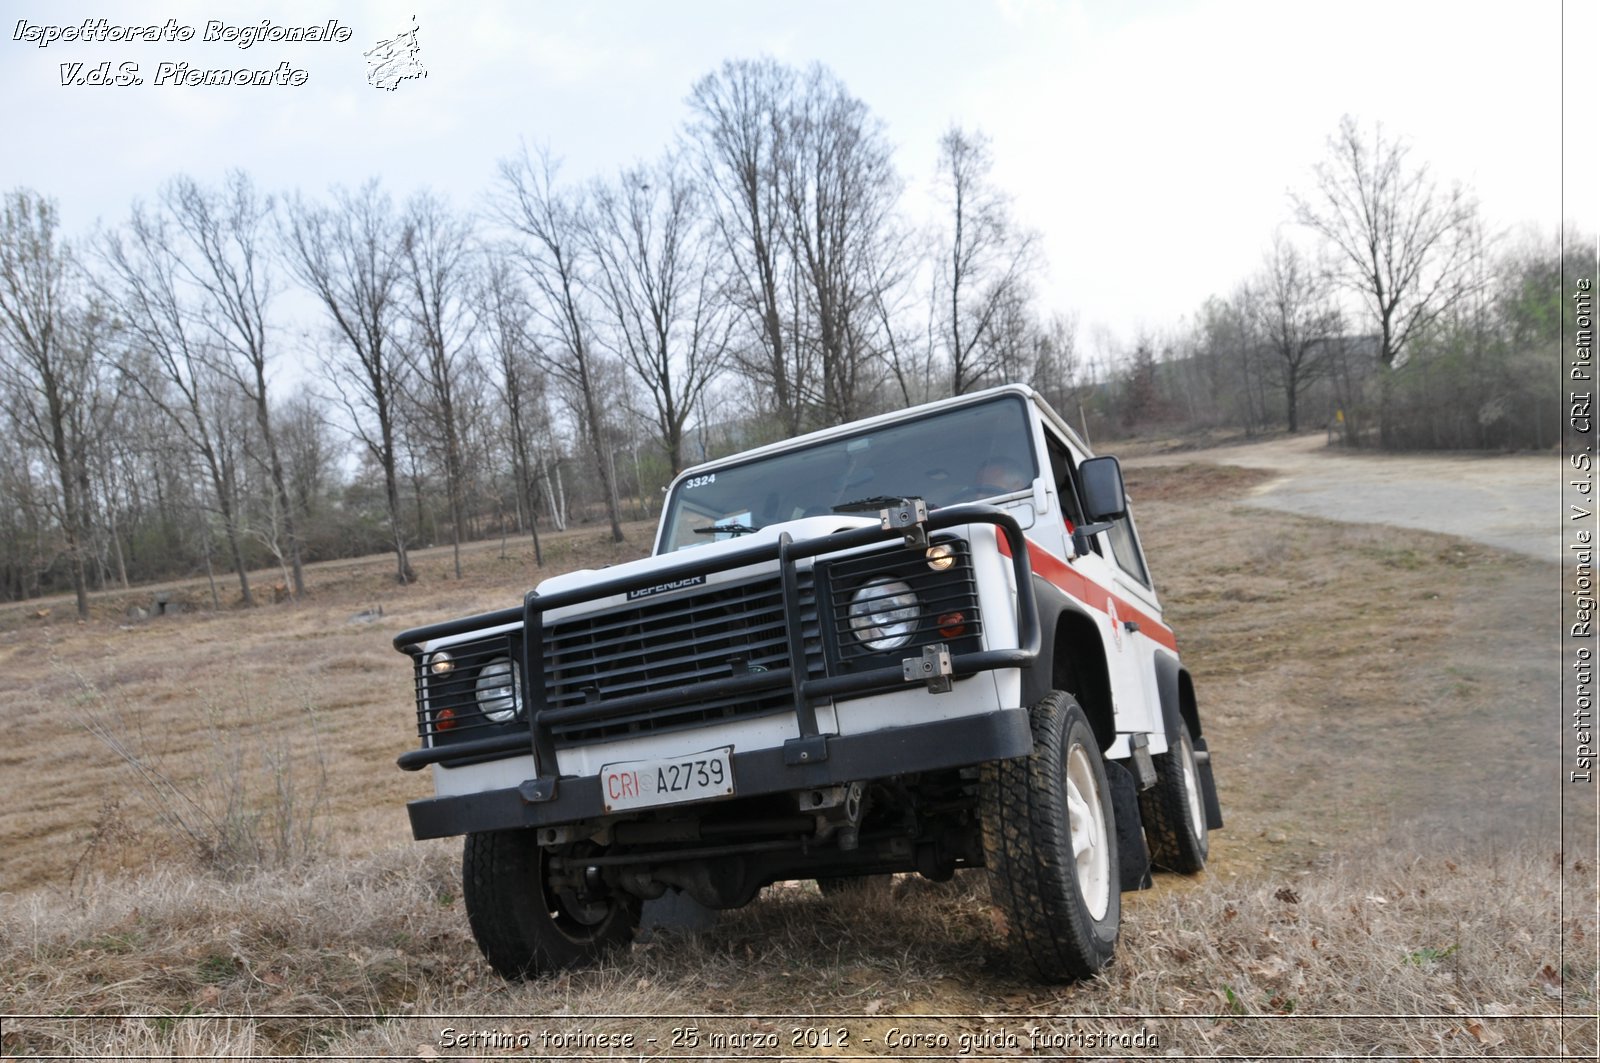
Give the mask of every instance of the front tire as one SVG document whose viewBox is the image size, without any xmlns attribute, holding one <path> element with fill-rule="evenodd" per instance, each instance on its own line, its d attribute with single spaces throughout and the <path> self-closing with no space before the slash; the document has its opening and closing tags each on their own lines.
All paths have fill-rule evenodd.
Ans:
<svg viewBox="0 0 1600 1063">
<path fill-rule="evenodd" d="M 1153 757 L 1157 775 L 1157 784 L 1140 795 L 1140 811 L 1152 863 L 1159 867 L 1187 875 L 1203 870 L 1209 853 L 1209 844 L 1202 782 L 1187 723 L 1180 723 L 1178 738 L 1168 752 Z"/>
<path fill-rule="evenodd" d="M 1057 983 L 1094 976 L 1112 957 L 1120 927 L 1120 881 L 1117 838 L 1109 784 L 1094 733 L 1084 713 L 1069 694 L 1055 690 L 1031 710 L 1034 749 L 1028 757 L 986 764 L 981 777 L 980 799 L 985 855 L 993 901 L 1003 912 L 1023 956 L 1041 979 Z"/>
<path fill-rule="evenodd" d="M 554 887 L 551 882 L 550 853 L 539 846 L 533 830 L 504 830 L 467 834 L 463 857 L 463 895 L 471 928 L 481 952 L 497 973 L 510 980 L 537 978 L 560 970 L 595 963 L 606 953 L 630 943 L 640 915 L 637 899 L 607 891 L 595 882 L 578 889 Z M 570 859 L 582 859 L 570 846 L 561 854 Z"/>
</svg>

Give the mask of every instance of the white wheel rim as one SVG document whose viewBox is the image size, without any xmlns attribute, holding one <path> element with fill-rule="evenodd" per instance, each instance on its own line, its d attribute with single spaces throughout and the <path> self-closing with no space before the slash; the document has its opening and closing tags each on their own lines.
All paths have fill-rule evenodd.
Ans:
<svg viewBox="0 0 1600 1063">
<path fill-rule="evenodd" d="M 1097 920 L 1105 916 L 1109 907 L 1110 893 L 1109 856 L 1101 794 L 1097 784 L 1089 754 L 1082 746 L 1074 745 L 1069 752 L 1066 776 L 1069 830 L 1079 890 L 1090 916 Z"/>
<path fill-rule="evenodd" d="M 1200 794 L 1197 769 L 1191 744 L 1187 734 L 1180 738 L 1181 767 L 1188 814 L 1194 837 L 1197 842 L 1204 838 L 1206 830 L 1202 799 Z"/>
</svg>

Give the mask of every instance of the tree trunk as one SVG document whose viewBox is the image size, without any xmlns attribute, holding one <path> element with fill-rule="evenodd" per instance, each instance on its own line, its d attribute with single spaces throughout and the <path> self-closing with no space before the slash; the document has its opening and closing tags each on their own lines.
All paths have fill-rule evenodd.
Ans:
<svg viewBox="0 0 1600 1063">
<path fill-rule="evenodd" d="M 227 493 L 219 486 L 219 508 L 224 520 L 225 533 L 233 563 L 236 569 L 240 583 L 243 604 L 248 608 L 253 608 L 255 604 L 240 544 L 233 507 Z"/>
<path fill-rule="evenodd" d="M 409 562 L 400 516 L 400 503 L 394 457 L 393 426 L 386 421 L 381 426 L 383 442 L 382 463 L 384 468 L 386 500 L 397 557 L 397 583 L 404 585 L 416 582 L 416 574 Z"/>
<path fill-rule="evenodd" d="M 565 531 L 567 527 L 566 501 L 564 491 L 564 486 L 561 476 L 559 461 L 554 464 L 553 479 L 553 490 L 550 497 L 550 509 L 553 523 L 558 531 Z"/>
<path fill-rule="evenodd" d="M 458 580 L 462 579 L 461 556 L 461 546 L 465 507 L 461 482 L 463 474 L 459 440 L 456 433 L 453 410 L 447 403 L 444 407 L 447 431 L 446 450 L 447 491 L 451 513 L 454 576 Z"/>
<path fill-rule="evenodd" d="M 1298 431 L 1298 424 L 1297 403 L 1299 387 L 1296 367 L 1291 363 L 1286 370 L 1286 396 L 1288 431 L 1292 435 Z"/>
<path fill-rule="evenodd" d="M 452 499 L 452 533 L 453 563 L 454 579 L 462 580 L 461 557 L 461 515 L 459 506 Z"/>
<path fill-rule="evenodd" d="M 619 543 L 625 540 L 620 524 L 620 506 L 614 478 L 609 467 L 607 448 L 603 436 L 598 402 L 586 366 L 586 352 L 579 352 L 578 357 L 585 360 L 582 381 L 583 398 L 588 421 L 588 434 L 605 495 L 612 540 Z"/>
<path fill-rule="evenodd" d="M 513 462 L 519 508 L 519 521 L 525 513 L 535 550 L 536 567 L 542 567 L 542 551 L 538 531 L 537 492 L 532 462 L 528 450 L 527 434 L 518 409 L 513 405 L 510 410 L 513 445 Z"/>
<path fill-rule="evenodd" d="M 220 611 L 220 597 L 216 582 L 212 557 L 212 548 L 210 532 L 207 528 L 204 538 L 204 558 L 209 589 L 214 611 Z"/>
<path fill-rule="evenodd" d="M 78 617 L 81 621 L 89 619 L 88 593 L 82 547 L 82 518 L 73 471 L 74 467 L 66 435 L 65 414 L 52 380 L 46 380 L 45 385 L 51 423 L 52 440 L 63 504 L 63 531 L 66 541 Z"/>
<path fill-rule="evenodd" d="M 296 601 L 303 597 L 305 589 L 301 546 L 293 508 L 286 486 L 284 472 L 270 421 L 263 368 L 258 361 L 256 375 L 257 387 L 254 395 L 257 421 L 266 446 L 273 489 L 283 518 L 292 579 L 292 592 Z"/>
</svg>

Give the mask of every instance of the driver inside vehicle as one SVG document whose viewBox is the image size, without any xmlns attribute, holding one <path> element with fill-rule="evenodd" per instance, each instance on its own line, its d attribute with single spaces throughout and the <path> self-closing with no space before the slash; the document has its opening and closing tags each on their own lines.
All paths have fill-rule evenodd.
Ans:
<svg viewBox="0 0 1600 1063">
<path fill-rule="evenodd" d="M 1011 493 L 1027 488 L 1031 482 L 1031 477 L 1023 465 L 1014 459 L 1004 456 L 992 456 L 985 459 L 976 469 L 974 479 L 970 484 L 957 490 L 945 504 L 959 504 Z"/>
<path fill-rule="evenodd" d="M 1001 456 L 987 458 L 978 469 L 974 487 L 975 497 L 985 497 L 1017 491 L 1029 486 L 1030 478 L 1020 464 L 1013 459 Z"/>
</svg>

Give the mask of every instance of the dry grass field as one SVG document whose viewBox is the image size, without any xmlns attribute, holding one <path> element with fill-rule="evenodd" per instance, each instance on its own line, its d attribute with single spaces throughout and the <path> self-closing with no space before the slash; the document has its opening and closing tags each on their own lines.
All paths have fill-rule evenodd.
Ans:
<svg viewBox="0 0 1600 1063">
<path fill-rule="evenodd" d="M 11 737 L 0 751 L 0 768 L 23 800 L 12 802 L 0 823 L 0 882 L 6 890 L 69 882 L 74 871 L 136 868 L 150 857 L 182 857 L 188 838 L 152 823 L 147 782 L 93 733 L 108 732 L 174 778 L 198 780 L 196 799 L 217 803 L 230 788 L 265 801 L 289 773 L 305 814 L 325 767 L 326 789 L 314 822 L 339 852 L 406 835 L 404 802 L 428 791 L 428 779 L 396 770 L 393 759 L 415 743 L 410 667 L 390 644 L 398 630 L 435 620 L 514 605 L 541 576 L 528 542 L 492 543 L 464 551 L 464 579 L 454 581 L 448 547 L 419 552 L 413 558 L 421 579 L 409 588 L 393 584 L 391 557 L 310 567 L 308 599 L 247 610 L 201 611 L 210 598 L 202 580 L 170 589 L 174 598 L 195 606 L 195 612 L 128 621 L 127 609 L 151 604 L 151 589 L 99 596 L 91 624 L 78 625 L 66 600 L 40 618 L 34 605 L 0 612 L 0 672 L 14 683 L 0 707 Z M 648 552 L 650 525 L 632 524 L 622 545 L 595 528 L 545 538 L 545 573 L 618 563 Z M 259 572 L 257 585 L 270 585 L 277 573 Z"/>
<path fill-rule="evenodd" d="M 824 898 L 808 885 L 780 885 L 702 935 L 662 932 L 606 966 L 534 985 L 502 984 L 477 957 L 460 899 L 457 843 L 411 843 L 402 806 L 429 786 L 393 763 L 411 743 L 410 671 L 389 640 L 405 626 L 514 603 L 539 576 L 520 543 L 474 547 L 464 580 L 450 580 L 447 551 L 422 555 L 419 585 L 392 586 L 386 559 L 311 568 L 309 601 L 130 621 L 125 610 L 151 593 L 104 596 L 86 626 L 20 606 L 0 615 L 1 722 L 0 809 L 0 1053 L 12 1057 L 268 1058 L 277 1055 L 420 1058 L 698 1055 L 702 1058 L 921 1055 L 1454 1057 L 1594 1055 L 1596 905 L 1592 839 L 1562 851 L 1556 568 L 1426 532 L 1338 524 L 1246 508 L 1237 501 L 1264 474 L 1222 466 L 1141 467 L 1130 480 L 1160 591 L 1197 684 L 1227 818 L 1206 873 L 1126 897 L 1119 959 L 1086 985 L 1042 988 L 1016 976 L 976 872 L 939 887 L 911 878 L 866 896 Z M 546 571 L 608 564 L 642 553 L 649 529 L 636 524 L 620 548 L 588 529 L 548 542 Z"/>
</svg>

